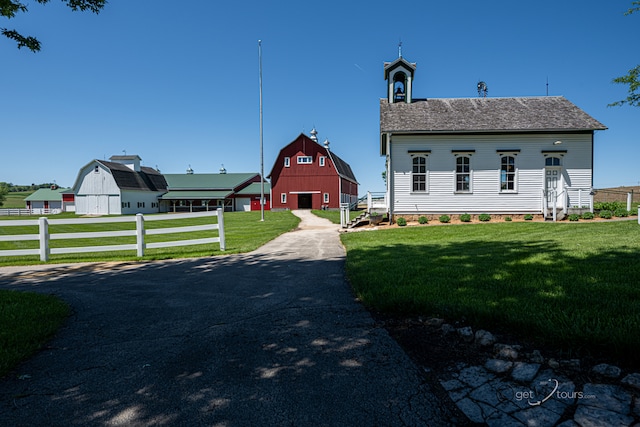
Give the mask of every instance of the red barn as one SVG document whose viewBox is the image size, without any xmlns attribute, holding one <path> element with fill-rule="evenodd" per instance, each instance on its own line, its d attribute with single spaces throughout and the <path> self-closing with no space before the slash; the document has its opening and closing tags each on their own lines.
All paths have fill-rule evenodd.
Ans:
<svg viewBox="0 0 640 427">
<path fill-rule="evenodd" d="M 339 209 L 341 203 L 348 203 L 352 206 L 357 205 L 358 191 L 358 183 L 349 165 L 329 149 L 328 140 L 322 145 L 317 142 L 317 133 L 314 128 L 311 132 L 311 138 L 301 133 L 296 139 L 280 150 L 280 152 L 268 177 L 271 179 L 272 209 Z"/>
</svg>

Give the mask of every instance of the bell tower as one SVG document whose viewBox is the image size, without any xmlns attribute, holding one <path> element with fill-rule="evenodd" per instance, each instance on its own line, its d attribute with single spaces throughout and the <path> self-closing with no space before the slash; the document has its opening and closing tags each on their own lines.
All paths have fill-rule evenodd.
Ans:
<svg viewBox="0 0 640 427">
<path fill-rule="evenodd" d="M 384 77 L 387 82 L 388 88 L 388 94 L 387 98 L 389 103 L 412 103 L 412 82 L 416 67 L 416 63 L 411 63 L 407 61 L 402 57 L 401 44 L 399 44 L 399 56 L 394 62 L 384 62 Z"/>
</svg>

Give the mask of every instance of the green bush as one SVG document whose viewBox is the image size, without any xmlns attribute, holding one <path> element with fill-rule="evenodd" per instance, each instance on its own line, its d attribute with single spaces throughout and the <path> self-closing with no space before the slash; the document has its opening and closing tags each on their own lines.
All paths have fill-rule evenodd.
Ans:
<svg viewBox="0 0 640 427">
<path fill-rule="evenodd" d="M 575 213 L 568 215 L 569 222 L 570 221 L 578 221 L 580 219 L 580 215 L 576 213 Z"/>
<path fill-rule="evenodd" d="M 589 220 L 594 218 L 594 214 L 593 213 L 588 211 L 589 212 L 584 212 L 581 217 L 583 218 L 581 219 Z"/>
<path fill-rule="evenodd" d="M 613 218 L 612 217 L 612 212 L 609 210 L 601 210 L 599 213 L 600 218 L 607 219 Z"/>
<path fill-rule="evenodd" d="M 401 217 L 400 216 L 397 220 L 398 227 L 399 226 L 406 226 L 407 224 L 407 222 L 405 218 Z"/>
<path fill-rule="evenodd" d="M 512 221 L 512 218 L 510 216 L 506 216 L 505 218 L 504 216 L 504 221 L 508 222 Z"/>
<path fill-rule="evenodd" d="M 630 214 L 629 213 L 626 209 L 627 208 L 617 208 L 613 213 L 614 216 L 617 217 L 626 217 Z"/>
<path fill-rule="evenodd" d="M 427 217 L 423 216 L 420 216 L 418 221 L 420 225 L 421 224 L 427 224 L 428 222 L 428 221 Z"/>
<path fill-rule="evenodd" d="M 470 222 L 471 220 L 471 215 L 466 213 L 461 215 L 460 216 L 460 221 L 465 222 Z"/>
<path fill-rule="evenodd" d="M 613 202 L 598 202 L 594 203 L 594 209 L 597 211 L 607 210 L 610 211 L 614 211 L 621 208 L 625 208 L 626 204 L 623 202 L 615 201 L 611 201 Z"/>
<path fill-rule="evenodd" d="M 524 220 L 528 221 L 533 220 L 533 215 L 529 214 L 525 214 L 527 215 L 524 215 Z"/>
<path fill-rule="evenodd" d="M 442 223 L 449 223 L 450 221 L 450 217 L 447 215 L 442 215 L 439 217 L 439 221 Z"/>
<path fill-rule="evenodd" d="M 491 220 L 491 216 L 489 214 L 483 213 L 478 216 L 478 219 L 483 222 L 487 222 Z"/>
</svg>

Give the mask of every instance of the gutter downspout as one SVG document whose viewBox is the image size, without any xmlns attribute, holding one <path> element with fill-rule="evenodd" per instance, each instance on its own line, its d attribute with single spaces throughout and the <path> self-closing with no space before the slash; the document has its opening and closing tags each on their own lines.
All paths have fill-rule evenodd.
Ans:
<svg viewBox="0 0 640 427">
<path fill-rule="evenodd" d="M 387 172 L 386 170 L 387 180 L 387 204 L 389 220 L 390 224 L 392 223 L 392 217 L 394 209 L 394 194 L 393 187 L 394 183 L 393 181 L 392 166 L 391 145 L 392 133 L 388 132 L 387 135 L 386 142 Z"/>
</svg>

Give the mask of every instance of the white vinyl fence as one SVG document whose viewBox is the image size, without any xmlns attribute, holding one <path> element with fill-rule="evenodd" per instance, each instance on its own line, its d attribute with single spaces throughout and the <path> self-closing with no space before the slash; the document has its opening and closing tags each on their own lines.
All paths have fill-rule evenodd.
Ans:
<svg viewBox="0 0 640 427">
<path fill-rule="evenodd" d="M 13 256 L 40 255 L 40 261 L 48 261 L 50 254 L 80 253 L 114 251 L 131 250 L 136 250 L 138 258 L 144 256 L 145 249 L 219 243 L 221 252 L 225 250 L 224 222 L 222 208 L 214 211 L 194 213 L 146 216 L 139 214 L 132 216 L 96 218 L 61 219 L 49 219 L 45 217 L 30 220 L 0 221 L 0 227 L 11 226 L 39 226 L 39 234 L 0 235 L 0 241 L 19 241 L 36 240 L 40 241 L 39 248 L 34 249 L 0 250 L 0 256 Z M 110 223 L 121 223 L 124 222 L 136 222 L 136 230 L 105 231 L 101 232 L 49 233 L 49 225 L 64 225 Z M 50 240 L 65 239 L 105 239 L 122 236 L 136 236 L 136 244 L 109 245 L 54 248 L 50 248 Z M 171 241 L 152 243 L 145 243 L 145 235 L 153 235 L 202 231 L 207 230 L 218 230 L 218 237 Z M 144 221 L 154 221 L 173 220 L 202 217 L 212 217 L 217 216 L 217 223 L 204 225 L 171 227 L 145 230 Z"/>
</svg>

